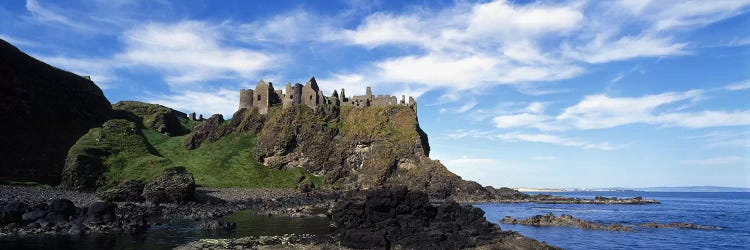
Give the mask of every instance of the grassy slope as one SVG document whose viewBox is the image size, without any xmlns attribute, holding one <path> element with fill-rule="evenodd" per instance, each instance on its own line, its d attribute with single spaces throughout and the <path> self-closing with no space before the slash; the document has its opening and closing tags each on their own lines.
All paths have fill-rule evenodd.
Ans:
<svg viewBox="0 0 750 250">
<path fill-rule="evenodd" d="M 145 154 L 139 149 L 137 153 L 130 150 L 121 151 L 108 158 L 105 163 L 109 170 L 104 174 L 110 184 L 116 183 L 131 179 L 151 180 L 165 168 L 177 165 L 186 167 L 194 176 L 198 185 L 210 187 L 264 187 L 273 188 L 296 187 L 295 178 L 300 175 L 305 175 L 312 179 L 315 184 L 319 186 L 322 182 L 321 178 L 313 176 L 301 169 L 287 170 L 278 170 L 265 167 L 252 158 L 251 152 L 255 146 L 255 136 L 233 134 L 223 137 L 219 141 L 205 145 L 193 150 L 187 150 L 182 143 L 184 136 L 170 137 L 151 130 L 143 130 L 144 145 L 136 148 L 147 148 L 150 153 Z"/>
</svg>

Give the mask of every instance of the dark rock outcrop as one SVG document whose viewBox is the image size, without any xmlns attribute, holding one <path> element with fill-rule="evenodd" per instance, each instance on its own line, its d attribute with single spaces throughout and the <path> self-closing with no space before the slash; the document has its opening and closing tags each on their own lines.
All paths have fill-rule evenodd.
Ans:
<svg viewBox="0 0 750 250">
<path fill-rule="evenodd" d="M 304 193 L 308 193 L 314 190 L 315 188 L 315 186 L 313 182 L 309 179 L 305 179 L 299 184 L 298 189 L 300 192 Z"/>
<path fill-rule="evenodd" d="M 77 207 L 68 199 L 54 199 L 45 204 L 41 204 L 31 207 L 23 202 L 13 201 L 0 207 L 0 212 L 12 211 L 12 220 L 0 221 L 0 235 L 12 234 L 21 236 L 31 234 L 60 234 L 79 235 L 90 231 L 101 232 L 118 231 L 141 232 L 150 226 L 146 220 L 143 211 L 124 208 L 118 215 L 117 205 L 109 202 L 96 202 L 87 207 Z M 22 213 L 19 220 L 18 213 Z"/>
<path fill-rule="evenodd" d="M 445 202 L 437 206 L 430 204 L 428 195 L 423 192 L 410 191 L 404 187 L 399 188 L 358 191 L 352 191 L 346 194 L 342 200 L 336 204 L 331 213 L 332 222 L 343 246 L 360 249 L 364 248 L 447 249 L 457 249 L 502 243 L 510 234 L 501 231 L 497 225 L 487 222 L 481 209 L 470 206 L 462 206 L 452 201 Z M 535 249 L 543 249 L 549 247 L 536 241 Z"/>
<path fill-rule="evenodd" d="M 98 202 L 91 205 L 87 210 L 87 222 L 94 224 L 101 224 L 114 221 L 116 218 L 116 211 L 117 205 L 111 202 Z"/>
<path fill-rule="evenodd" d="M 547 214 L 534 216 L 524 219 L 519 220 L 508 216 L 504 217 L 500 222 L 507 224 L 517 224 L 535 226 L 548 226 L 571 227 L 595 230 L 618 231 L 634 231 L 633 227 L 621 225 L 622 224 L 603 224 L 582 220 L 569 215 L 554 216 L 553 214 L 549 213 Z"/>
<path fill-rule="evenodd" d="M 186 134 L 191 131 L 183 125 L 183 121 L 187 120 L 187 116 L 185 113 L 157 104 L 152 104 L 135 101 L 121 101 L 111 106 L 119 117 L 119 118 L 131 120 L 142 126 L 170 136 L 178 136 Z"/>
<path fill-rule="evenodd" d="M 145 186 L 143 195 L 146 200 L 155 203 L 182 203 L 187 201 L 194 200 L 195 186 L 195 182 L 192 174 L 188 172 L 184 167 L 173 167 L 164 170 L 161 175 L 157 177 L 150 183 Z"/>
<path fill-rule="evenodd" d="M 195 130 L 184 139 L 184 144 L 187 149 L 194 149 L 199 147 L 202 143 L 207 142 L 209 143 L 217 140 L 232 131 L 226 126 L 222 126 L 224 122 L 223 116 L 220 114 L 214 114 L 208 119 L 196 127 Z"/>
<path fill-rule="evenodd" d="M 19 202 L 11 202 L 3 206 L 0 210 L 0 227 L 12 223 L 19 223 L 23 221 L 23 216 L 26 211 L 28 207 L 24 204 Z"/>
<path fill-rule="evenodd" d="M 106 190 L 98 193 L 98 196 L 102 199 L 106 201 L 117 202 L 139 202 L 144 201 L 142 194 L 145 186 L 145 182 L 138 180 L 128 180 L 116 186 Z"/>
<path fill-rule="evenodd" d="M 680 222 L 664 223 L 649 222 L 645 223 L 638 224 L 638 226 L 646 228 L 678 228 L 689 229 L 710 230 L 718 230 L 722 229 L 722 227 L 706 225 L 695 224 L 691 223 Z"/>
<path fill-rule="evenodd" d="M 0 119 L 4 125 L 0 134 L 0 181 L 31 181 L 55 185 L 59 183 L 68 149 L 84 134 L 91 128 L 99 126 L 108 119 L 112 111 L 111 105 L 102 92 L 92 81 L 72 73 L 50 66 L 27 55 L 0 38 Z"/>
<path fill-rule="evenodd" d="M 231 231 L 235 229 L 237 224 L 232 222 L 226 221 L 215 220 L 211 219 L 213 220 L 209 220 L 202 222 L 199 227 L 203 230 L 218 231 Z"/>
</svg>

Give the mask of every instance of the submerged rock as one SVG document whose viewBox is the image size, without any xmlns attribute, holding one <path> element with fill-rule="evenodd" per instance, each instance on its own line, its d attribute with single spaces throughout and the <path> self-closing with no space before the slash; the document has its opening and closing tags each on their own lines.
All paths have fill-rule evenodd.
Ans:
<svg viewBox="0 0 750 250">
<path fill-rule="evenodd" d="M 569 215 L 562 215 L 558 217 L 550 213 L 546 214 L 533 216 L 525 219 L 515 219 L 509 216 L 504 217 L 500 222 L 507 224 L 517 224 L 535 226 L 548 226 L 571 227 L 595 230 L 618 231 L 634 231 L 633 227 L 621 225 L 622 224 L 605 224 L 582 220 Z"/>
<path fill-rule="evenodd" d="M 187 201 L 194 200 L 195 182 L 192 174 L 188 172 L 184 167 L 172 167 L 164 170 L 160 176 L 156 177 L 154 181 L 146 185 L 143 194 L 144 198 L 153 203 L 182 203 Z"/>
<path fill-rule="evenodd" d="M 638 224 L 638 226 L 648 228 L 681 228 L 690 229 L 711 230 L 718 230 L 722 229 L 722 227 L 706 225 L 702 225 L 690 223 L 681 222 L 663 223 L 650 222 L 646 223 Z"/>
<path fill-rule="evenodd" d="M 207 220 L 209 221 L 205 221 L 200 224 L 200 228 L 204 230 L 221 231 L 231 231 L 235 229 L 236 229 L 236 223 L 231 222 L 227 221 L 211 220 Z"/>
</svg>

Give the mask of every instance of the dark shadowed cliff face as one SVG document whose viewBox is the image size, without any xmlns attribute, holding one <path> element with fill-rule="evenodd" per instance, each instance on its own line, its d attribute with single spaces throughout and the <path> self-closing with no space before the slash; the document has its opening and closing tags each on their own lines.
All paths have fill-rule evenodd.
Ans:
<svg viewBox="0 0 750 250">
<path fill-rule="evenodd" d="M 31 181 L 52 184 L 58 184 L 68 150 L 80 136 L 86 133 L 90 128 L 100 126 L 108 117 L 111 111 L 111 105 L 102 92 L 93 82 L 75 74 L 52 67 L 29 56 L 3 40 L 0 40 L 0 120 L 3 124 L 0 133 L 0 181 Z"/>
</svg>

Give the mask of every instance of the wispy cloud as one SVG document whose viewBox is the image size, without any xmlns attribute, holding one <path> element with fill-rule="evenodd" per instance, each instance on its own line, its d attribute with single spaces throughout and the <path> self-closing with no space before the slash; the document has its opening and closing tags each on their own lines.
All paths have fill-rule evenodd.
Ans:
<svg viewBox="0 0 750 250">
<path fill-rule="evenodd" d="M 514 142 L 527 142 L 551 144 L 562 146 L 577 147 L 585 149 L 610 150 L 620 149 L 622 146 L 613 145 L 607 142 L 599 143 L 594 143 L 548 134 L 530 134 L 514 132 L 512 133 L 505 133 L 496 135 L 497 138 L 502 140 Z"/>
<path fill-rule="evenodd" d="M 26 0 L 26 9 L 38 20 L 42 22 L 48 22 L 63 25 L 70 28 L 81 31 L 92 31 L 96 29 L 92 26 L 83 22 L 76 20 L 60 13 L 62 11 L 41 5 L 37 0 Z"/>
<path fill-rule="evenodd" d="M 727 165 L 741 163 L 742 163 L 748 160 L 744 157 L 736 156 L 727 156 L 723 157 L 717 157 L 705 159 L 687 160 L 686 160 L 681 163 L 688 165 Z"/>
<path fill-rule="evenodd" d="M 208 116 L 217 113 L 224 115 L 225 119 L 230 117 L 238 108 L 237 100 L 239 100 L 239 91 L 236 89 L 221 88 L 216 90 L 196 91 L 192 90 L 180 91 L 174 94 L 159 95 L 145 98 L 144 101 L 152 103 L 156 103 L 186 112 L 194 112 Z"/>
<path fill-rule="evenodd" d="M 260 72 L 274 67 L 280 63 L 277 55 L 228 45 L 223 43 L 224 34 L 220 27 L 205 22 L 187 21 L 175 23 L 153 23 L 127 31 L 124 36 L 125 51 L 116 57 L 125 64 L 132 66 L 141 66 L 155 69 L 164 74 L 168 83 L 173 84 L 179 84 L 194 83 L 214 79 L 253 79 L 258 78 Z"/>
<path fill-rule="evenodd" d="M 736 91 L 750 89 L 750 80 L 745 80 L 747 81 L 744 81 L 732 84 L 725 86 L 725 89 L 733 91 Z"/>
</svg>

